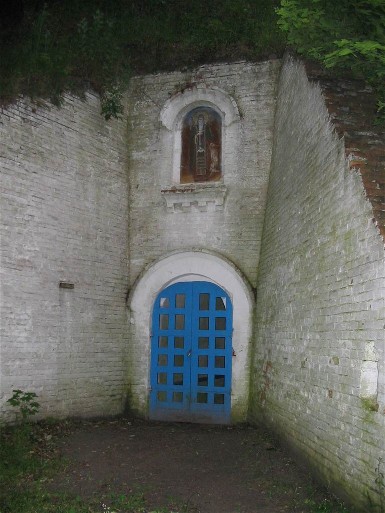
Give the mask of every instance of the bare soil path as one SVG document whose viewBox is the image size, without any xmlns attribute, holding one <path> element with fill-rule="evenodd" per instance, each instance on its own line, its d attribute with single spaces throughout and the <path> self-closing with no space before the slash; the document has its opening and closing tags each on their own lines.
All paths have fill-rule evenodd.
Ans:
<svg viewBox="0 0 385 513">
<path fill-rule="evenodd" d="M 82 422 L 66 437 L 60 441 L 60 450 L 69 463 L 51 485 L 54 490 L 68 492 L 84 498 L 95 497 L 106 497 L 110 493 L 129 493 L 141 491 L 152 508 L 168 507 L 173 511 L 183 512 L 222 513 L 304 513 L 314 512 L 314 504 L 328 501 L 328 509 L 318 511 L 342 511 L 336 503 L 336 510 L 330 509 L 330 499 L 325 499 L 325 492 L 317 488 L 306 470 L 298 467 L 283 450 L 264 431 L 248 426 L 229 427 L 186 424 L 149 423 L 137 420 L 120 419 L 111 421 Z"/>
</svg>

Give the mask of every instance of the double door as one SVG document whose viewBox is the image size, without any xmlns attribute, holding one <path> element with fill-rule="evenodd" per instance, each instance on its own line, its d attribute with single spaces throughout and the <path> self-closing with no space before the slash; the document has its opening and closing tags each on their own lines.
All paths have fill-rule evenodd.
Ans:
<svg viewBox="0 0 385 513">
<path fill-rule="evenodd" d="M 217 423 L 229 423 L 231 408 L 232 318 L 232 306 L 230 298 L 226 292 L 216 285 L 208 282 L 181 282 L 170 286 L 159 294 L 154 305 L 152 323 L 151 350 L 150 403 L 150 418 L 160 420 Z"/>
</svg>

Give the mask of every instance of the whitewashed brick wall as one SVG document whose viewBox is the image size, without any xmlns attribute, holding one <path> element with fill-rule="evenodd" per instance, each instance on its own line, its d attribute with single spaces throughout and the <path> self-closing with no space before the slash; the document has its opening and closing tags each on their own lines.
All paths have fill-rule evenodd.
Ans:
<svg viewBox="0 0 385 513">
<path fill-rule="evenodd" d="M 121 411 L 125 395 L 125 352 L 127 345 L 127 321 L 125 301 L 128 285 L 128 244 L 127 223 L 128 219 L 126 130 L 123 122 L 105 122 L 100 113 L 99 100 L 92 94 L 87 94 L 85 102 L 67 96 L 61 109 L 48 104 L 37 106 L 22 100 L 2 110 L 0 118 L 1 228 L 1 292 L 0 407 L 4 418 L 12 420 L 13 416 L 5 402 L 16 388 L 37 393 L 42 416 L 93 415 L 113 414 Z M 58 288 L 61 281 L 74 284 L 74 289 Z"/>
<path fill-rule="evenodd" d="M 146 265 L 175 250 L 204 249 L 215 251 L 231 260 L 247 277 L 254 286 L 256 279 L 271 155 L 277 74 L 279 69 L 279 61 L 270 61 L 257 64 L 243 63 L 203 66 L 193 72 L 164 74 L 134 78 L 132 82 L 129 97 L 130 197 L 130 278 L 133 284 Z M 230 153 L 232 165 L 225 170 L 224 181 L 227 188 L 224 210 L 217 211 L 209 206 L 207 211 L 200 211 L 196 205 L 184 212 L 168 212 L 161 190 L 166 185 L 163 180 L 165 163 L 162 159 L 168 159 L 172 176 L 172 158 L 162 142 L 160 114 L 167 101 L 175 95 L 182 95 L 197 87 L 214 90 L 218 88 L 229 96 L 236 104 L 240 117 L 238 131 L 230 146 L 222 150 Z"/>
<path fill-rule="evenodd" d="M 372 221 L 372 212 L 358 173 L 349 170 L 344 155 L 344 144 L 333 132 L 319 87 L 309 84 L 302 65 L 287 60 L 281 73 L 276 118 L 272 169 L 258 278 L 254 376 L 252 410 L 254 419 L 264 419 L 304 457 L 333 489 L 348 496 L 358 510 L 368 511 L 370 500 L 379 507 L 385 496 L 384 481 L 381 477 L 385 470 L 385 259 L 383 241 Z"/>
<path fill-rule="evenodd" d="M 190 73 L 173 73 L 133 78 L 129 94 L 129 140 L 130 156 L 129 169 L 130 191 L 130 279 L 133 286 L 149 265 L 175 252 L 203 251 L 224 259 L 223 265 L 228 265 L 227 259 L 244 275 L 249 286 L 255 286 L 263 225 L 272 148 L 276 85 L 280 63 L 276 61 L 257 63 L 240 63 L 203 66 Z M 198 106 L 207 104 L 216 107 L 222 118 L 223 182 L 198 184 L 199 192 L 182 192 L 178 179 L 180 167 L 180 144 L 181 132 L 178 123 L 186 112 Z M 131 404 L 135 411 L 145 416 L 147 412 L 149 391 L 149 335 L 152 305 L 161 288 L 166 285 L 171 275 L 180 281 L 189 275 L 189 265 L 185 263 L 182 267 L 175 266 L 174 272 L 163 273 L 159 281 L 159 289 L 153 290 L 149 300 L 147 289 L 145 307 L 138 309 L 136 297 L 142 295 L 135 287 L 133 301 L 130 305 L 133 325 L 129 359 Z M 239 356 L 233 363 L 232 398 L 232 419 L 239 421 L 245 420 L 248 407 L 250 336 L 244 336 L 252 322 L 252 309 L 246 309 L 244 323 L 234 325 L 233 343 Z M 227 291 L 232 299 L 236 295 L 225 273 L 215 281 Z M 209 260 L 202 259 L 201 280 L 208 279 Z M 215 204 L 222 190 L 226 190 L 224 204 L 219 207 Z M 234 304 L 234 311 L 240 306 Z"/>
<path fill-rule="evenodd" d="M 0 414 L 6 420 L 14 418 L 6 402 L 15 387 L 38 393 L 42 416 L 108 415 L 121 412 L 130 386 L 147 381 L 141 374 L 149 362 L 140 345 L 128 340 L 128 312 L 125 297 L 146 267 L 168 254 L 198 250 L 226 257 L 257 289 L 257 307 L 250 419 L 269 424 L 296 449 L 332 488 L 350 497 L 356 507 L 366 511 L 369 501 L 380 506 L 384 496 L 385 412 L 385 261 L 383 242 L 375 225 L 359 174 L 348 170 L 343 143 L 333 132 L 319 87 L 309 84 L 302 66 L 288 59 L 282 69 L 276 103 L 279 61 L 204 66 L 195 71 L 133 78 L 128 99 L 128 134 L 124 122 L 104 122 L 97 97 L 87 93 L 86 103 L 67 96 L 62 109 L 23 101 L 2 110 L 0 118 L 1 224 L 1 279 Z M 229 164 L 225 170 L 226 199 L 222 209 L 194 204 L 173 210 L 162 191 L 170 154 L 165 148 L 160 115 L 168 99 L 193 88 L 219 89 L 232 100 L 239 114 L 232 133 L 234 146 L 224 148 Z M 59 288 L 59 282 L 72 283 L 74 288 Z M 134 384 L 129 379 L 140 375 Z"/>
</svg>

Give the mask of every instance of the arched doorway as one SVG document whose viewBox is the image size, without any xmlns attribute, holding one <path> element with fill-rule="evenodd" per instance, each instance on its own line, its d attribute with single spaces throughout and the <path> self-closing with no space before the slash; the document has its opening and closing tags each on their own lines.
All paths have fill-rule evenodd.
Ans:
<svg viewBox="0 0 385 513">
<path fill-rule="evenodd" d="M 223 257 L 201 250 L 175 252 L 160 259 L 146 268 L 138 279 L 130 294 L 128 300 L 130 319 L 130 343 L 126 352 L 128 402 L 132 411 L 143 417 L 150 417 L 152 387 L 151 382 L 152 376 L 151 372 L 154 305 L 163 292 L 169 287 L 183 283 L 191 283 L 204 282 L 218 287 L 224 297 L 229 298 L 232 307 L 231 382 L 230 388 L 231 402 L 230 423 L 243 422 L 247 419 L 251 346 L 252 313 L 254 304 L 253 292 L 244 277 L 234 265 Z"/>
<path fill-rule="evenodd" d="M 213 283 L 201 281 L 175 283 L 162 291 L 155 300 L 152 318 L 150 387 L 150 418 L 158 420 L 185 421 L 226 424 L 230 422 L 231 406 L 232 332 L 232 305 L 229 295 L 221 288 Z"/>
</svg>

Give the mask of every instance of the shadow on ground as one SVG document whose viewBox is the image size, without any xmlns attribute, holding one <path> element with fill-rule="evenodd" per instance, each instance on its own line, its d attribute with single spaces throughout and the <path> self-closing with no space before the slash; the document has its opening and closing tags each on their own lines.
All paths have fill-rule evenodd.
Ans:
<svg viewBox="0 0 385 513">
<path fill-rule="evenodd" d="M 167 507 L 176 511 L 202 513 L 306 513 L 315 511 L 336 512 L 345 511 L 329 497 L 314 484 L 306 469 L 299 468 L 266 432 L 250 426 L 227 427 L 190 424 L 147 423 L 136 420 L 121 419 L 113 421 L 82 422 L 67 436 L 60 441 L 60 450 L 68 462 L 65 470 L 60 473 L 51 484 L 51 490 L 72 493 L 86 499 L 107 497 L 109 493 L 126 494 L 140 491 L 144 494 L 147 504 L 153 508 Z M 315 504 L 328 504 L 326 509 L 315 509 Z"/>
</svg>

